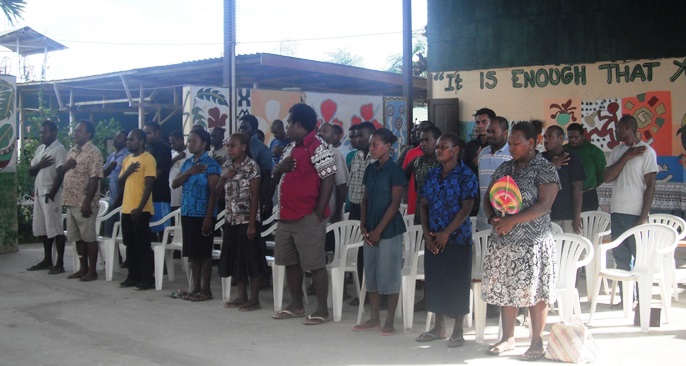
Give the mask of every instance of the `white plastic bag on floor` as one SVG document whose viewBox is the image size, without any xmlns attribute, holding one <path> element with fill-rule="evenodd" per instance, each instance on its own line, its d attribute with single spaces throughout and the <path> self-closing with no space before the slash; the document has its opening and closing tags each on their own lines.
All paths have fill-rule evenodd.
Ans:
<svg viewBox="0 0 686 366">
<path fill-rule="evenodd" d="M 589 330 L 582 322 L 579 318 L 572 318 L 568 323 L 562 322 L 553 324 L 545 353 L 545 357 L 552 360 L 574 363 L 586 363 L 595 361 L 597 359 L 599 352 L 598 348 Z"/>
</svg>

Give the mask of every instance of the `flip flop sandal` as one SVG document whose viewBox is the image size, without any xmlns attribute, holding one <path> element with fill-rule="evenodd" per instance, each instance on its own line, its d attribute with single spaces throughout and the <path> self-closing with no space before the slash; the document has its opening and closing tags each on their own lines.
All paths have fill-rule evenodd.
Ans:
<svg viewBox="0 0 686 366">
<path fill-rule="evenodd" d="M 444 336 L 442 337 L 430 332 L 426 332 L 421 334 L 416 338 L 417 343 L 418 342 L 428 342 L 433 341 L 446 339 L 447 337 Z"/>
<path fill-rule="evenodd" d="M 367 331 L 376 330 L 380 329 L 380 325 L 365 325 L 365 323 L 363 323 L 355 326 L 354 326 L 352 330 L 357 332 L 362 331 Z"/>
<path fill-rule="evenodd" d="M 243 304 L 244 306 L 244 302 L 237 302 L 236 300 L 232 300 L 234 301 L 231 301 L 224 303 L 224 308 L 230 309 L 235 308 L 240 308 Z"/>
<path fill-rule="evenodd" d="M 535 361 L 540 359 L 544 356 L 545 352 L 543 351 L 533 351 L 529 352 L 526 352 L 519 357 L 523 361 Z"/>
<path fill-rule="evenodd" d="M 198 302 L 212 300 L 214 296 L 210 295 L 206 295 L 201 293 L 197 293 L 189 298 L 190 301 L 194 302 Z"/>
<path fill-rule="evenodd" d="M 305 325 L 319 325 L 327 322 L 330 321 L 330 317 L 326 317 L 314 316 L 308 315 L 306 320 L 302 323 Z"/>
<path fill-rule="evenodd" d="M 381 336 L 391 336 L 395 334 L 395 329 L 393 328 L 385 328 L 381 330 L 379 334 Z"/>
<path fill-rule="evenodd" d="M 188 291 L 180 289 L 181 290 L 179 290 L 172 292 L 171 297 L 171 298 L 178 299 L 182 298 L 183 296 L 188 294 Z"/>
<path fill-rule="evenodd" d="M 294 318 L 301 317 L 305 317 L 304 311 L 302 314 L 293 313 L 291 310 L 284 309 L 272 315 L 272 318 L 278 320 Z"/>
<path fill-rule="evenodd" d="M 513 343 L 511 347 L 508 347 L 507 342 L 499 342 L 489 347 L 486 354 L 495 356 L 499 355 L 504 352 L 508 351 L 513 350 L 516 348 L 516 344 Z"/>
<path fill-rule="evenodd" d="M 450 348 L 454 348 L 461 347 L 465 344 L 465 340 L 463 337 L 455 338 L 450 337 L 448 340 L 447 346 Z"/>
</svg>

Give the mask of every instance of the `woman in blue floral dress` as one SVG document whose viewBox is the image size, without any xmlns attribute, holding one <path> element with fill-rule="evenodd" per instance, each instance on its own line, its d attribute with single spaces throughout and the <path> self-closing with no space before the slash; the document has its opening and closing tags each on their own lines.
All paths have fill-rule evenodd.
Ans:
<svg viewBox="0 0 686 366">
<path fill-rule="evenodd" d="M 436 314 L 436 323 L 433 329 L 420 335 L 416 341 L 425 342 L 447 338 L 445 323 L 445 315 L 455 316 L 455 324 L 448 342 L 448 347 L 461 347 L 464 343 L 462 323 L 464 315 L 469 313 L 470 300 L 472 242 L 471 235 L 472 231 L 471 223 L 468 219 L 474 200 L 479 191 L 477 178 L 471 170 L 461 163 L 460 155 L 466 144 L 454 133 L 446 133 L 439 138 L 436 148 L 436 158 L 441 165 L 428 171 L 419 193 L 420 197 L 421 222 L 424 232 L 425 248 L 425 296 L 427 310 Z"/>
<path fill-rule="evenodd" d="M 541 358 L 544 352 L 542 336 L 549 304 L 555 301 L 556 265 L 556 247 L 551 231 L 550 210 L 560 186 L 557 172 L 553 165 L 535 151 L 537 132 L 530 122 L 520 122 L 513 126 L 508 139 L 512 160 L 504 163 L 494 171 L 491 184 L 506 176 L 511 176 L 521 191 L 522 201 L 520 212 L 512 215 L 504 215 L 493 208 L 489 195 L 485 194 L 483 207 L 493 228 L 484 260 L 482 298 L 488 303 L 501 307 L 502 325 L 503 332 L 502 338 L 488 349 L 488 354 L 495 355 L 515 348 L 514 331 L 515 320 L 519 308 L 527 307 L 531 316 L 532 338 L 530 347 L 522 356 L 522 360 L 535 360 Z"/>
</svg>

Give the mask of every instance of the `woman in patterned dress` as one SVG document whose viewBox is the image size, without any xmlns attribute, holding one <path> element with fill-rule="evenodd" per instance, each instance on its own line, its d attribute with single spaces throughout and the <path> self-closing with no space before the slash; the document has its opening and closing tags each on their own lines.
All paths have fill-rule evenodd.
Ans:
<svg viewBox="0 0 686 366">
<path fill-rule="evenodd" d="M 189 135 L 187 145 L 191 157 L 183 163 L 178 174 L 172 182 L 172 189 L 183 186 L 182 193 L 181 218 L 183 242 L 183 256 L 190 258 L 193 287 L 191 292 L 182 296 L 183 299 L 194 301 L 205 301 L 213 298 L 210 286 L 212 270 L 212 252 L 214 227 L 216 220 L 216 186 L 222 168 L 208 154 L 210 147 L 210 134 L 204 130 L 192 130 Z"/>
<path fill-rule="evenodd" d="M 418 193 L 421 198 L 419 207 L 426 248 L 424 257 L 425 279 L 425 296 L 427 310 L 436 314 L 436 323 L 433 329 L 420 335 L 416 341 L 423 342 L 445 339 L 447 335 L 445 324 L 446 315 L 456 317 L 452 333 L 448 341 L 448 347 L 461 347 L 465 343 L 462 326 L 464 315 L 469 313 L 470 303 L 472 244 L 471 234 L 471 222 L 467 219 L 479 191 L 477 179 L 473 172 L 461 162 L 460 155 L 466 144 L 454 133 L 446 133 L 439 138 L 436 148 L 436 158 L 441 165 L 429 170 Z"/>
<path fill-rule="evenodd" d="M 487 303 L 501 307 L 502 325 L 503 330 L 502 338 L 488 349 L 488 354 L 495 355 L 515 348 L 514 331 L 515 320 L 519 307 L 528 307 L 532 325 L 532 338 L 530 348 L 520 357 L 524 360 L 536 360 L 542 357 L 544 352 L 542 334 L 548 310 L 548 304 L 554 302 L 556 274 L 555 255 L 556 249 L 550 226 L 550 210 L 560 186 L 556 170 L 548 161 L 535 152 L 537 131 L 530 122 L 521 122 L 513 126 L 508 139 L 512 160 L 504 163 L 494 171 L 488 192 L 496 181 L 505 176 L 511 176 L 517 184 L 522 194 L 522 205 L 518 214 L 506 215 L 494 209 L 488 193 L 484 197 L 484 209 L 493 228 L 484 262 L 482 297 Z"/>
<path fill-rule="evenodd" d="M 228 154 L 230 159 L 224 163 L 222 175 L 217 186 L 217 192 L 225 192 L 226 208 L 223 242 L 219 266 L 219 273 L 221 277 L 234 277 L 238 290 L 238 298 L 224 304 L 225 308 L 238 308 L 242 311 L 250 311 L 261 308 L 258 296 L 262 278 L 266 277 L 266 270 L 265 249 L 258 231 L 259 227 L 259 192 L 261 179 L 259 166 L 251 157 L 250 153 L 249 136 L 242 133 L 233 133 L 227 142 Z M 247 293 L 248 280 L 250 284 L 250 297 Z"/>
</svg>

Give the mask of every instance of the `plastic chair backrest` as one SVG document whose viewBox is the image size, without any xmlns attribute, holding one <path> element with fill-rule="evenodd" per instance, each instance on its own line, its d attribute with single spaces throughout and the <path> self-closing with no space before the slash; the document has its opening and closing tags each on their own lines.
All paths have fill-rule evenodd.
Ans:
<svg viewBox="0 0 686 366">
<path fill-rule="evenodd" d="M 666 225 L 671 227 L 675 229 L 679 235 L 677 240 L 683 240 L 686 236 L 686 221 L 680 217 L 674 215 L 668 214 L 650 214 L 648 219 L 649 223 L 653 223 Z"/>
<path fill-rule="evenodd" d="M 653 273 L 662 267 L 662 260 L 664 253 L 657 255 L 657 251 L 672 246 L 676 246 L 678 239 L 678 235 L 675 229 L 661 224 L 642 224 L 627 231 L 633 234 L 636 244 L 636 255 L 634 263 L 634 271 L 641 273 Z"/>
<path fill-rule="evenodd" d="M 563 233 L 563 230 L 560 225 L 557 224 L 553 222 L 551 222 L 551 230 L 553 234 L 559 234 Z"/>
<path fill-rule="evenodd" d="M 590 240 L 594 246 L 598 244 L 600 239 L 598 234 L 607 230 L 610 229 L 611 218 L 609 213 L 601 211 L 586 211 L 581 213 L 582 231 L 582 236 Z"/>
<path fill-rule="evenodd" d="M 399 209 L 399 211 L 403 217 L 404 216 L 407 214 L 408 206 L 407 204 L 400 204 Z"/>
<path fill-rule="evenodd" d="M 473 232 L 472 236 L 473 244 L 473 253 L 472 276 L 472 280 L 481 280 L 483 277 L 483 259 L 488 249 L 489 238 L 491 234 L 491 230 L 481 230 L 483 231 Z"/>
<path fill-rule="evenodd" d="M 556 261 L 558 266 L 557 288 L 560 289 L 574 288 L 576 284 L 577 269 L 589 263 L 592 260 L 594 248 L 590 240 L 582 236 L 575 234 L 564 233 L 560 234 L 553 234 L 556 244 Z"/>
<path fill-rule="evenodd" d="M 159 220 L 154 222 L 150 222 L 149 226 L 152 227 L 164 224 L 164 223 L 173 218 L 174 218 L 175 222 L 176 223 L 180 223 L 180 208 L 174 211 L 173 211 L 165 216 Z"/>
<path fill-rule="evenodd" d="M 333 261 L 339 260 L 340 258 L 342 246 L 353 243 L 357 243 L 363 241 L 362 234 L 360 227 L 360 222 L 357 220 L 348 220 L 344 221 L 341 221 L 327 226 L 326 231 L 334 233 L 335 243 L 335 247 Z M 352 256 L 348 255 L 348 259 Z"/>
<path fill-rule="evenodd" d="M 472 228 L 472 232 L 475 232 L 478 219 L 476 216 L 470 216 L 469 219 L 471 223 Z"/>
<path fill-rule="evenodd" d="M 407 268 L 411 265 L 412 257 L 416 252 L 420 250 L 424 250 L 424 244 L 423 229 L 421 225 L 411 225 L 413 226 L 408 226 L 406 231 L 403 235 L 403 268 Z"/>
<path fill-rule="evenodd" d="M 410 227 L 414 225 L 414 219 L 415 215 L 413 214 L 409 214 L 411 215 L 404 215 L 403 218 L 404 223 L 406 228 L 409 230 Z"/>
</svg>

